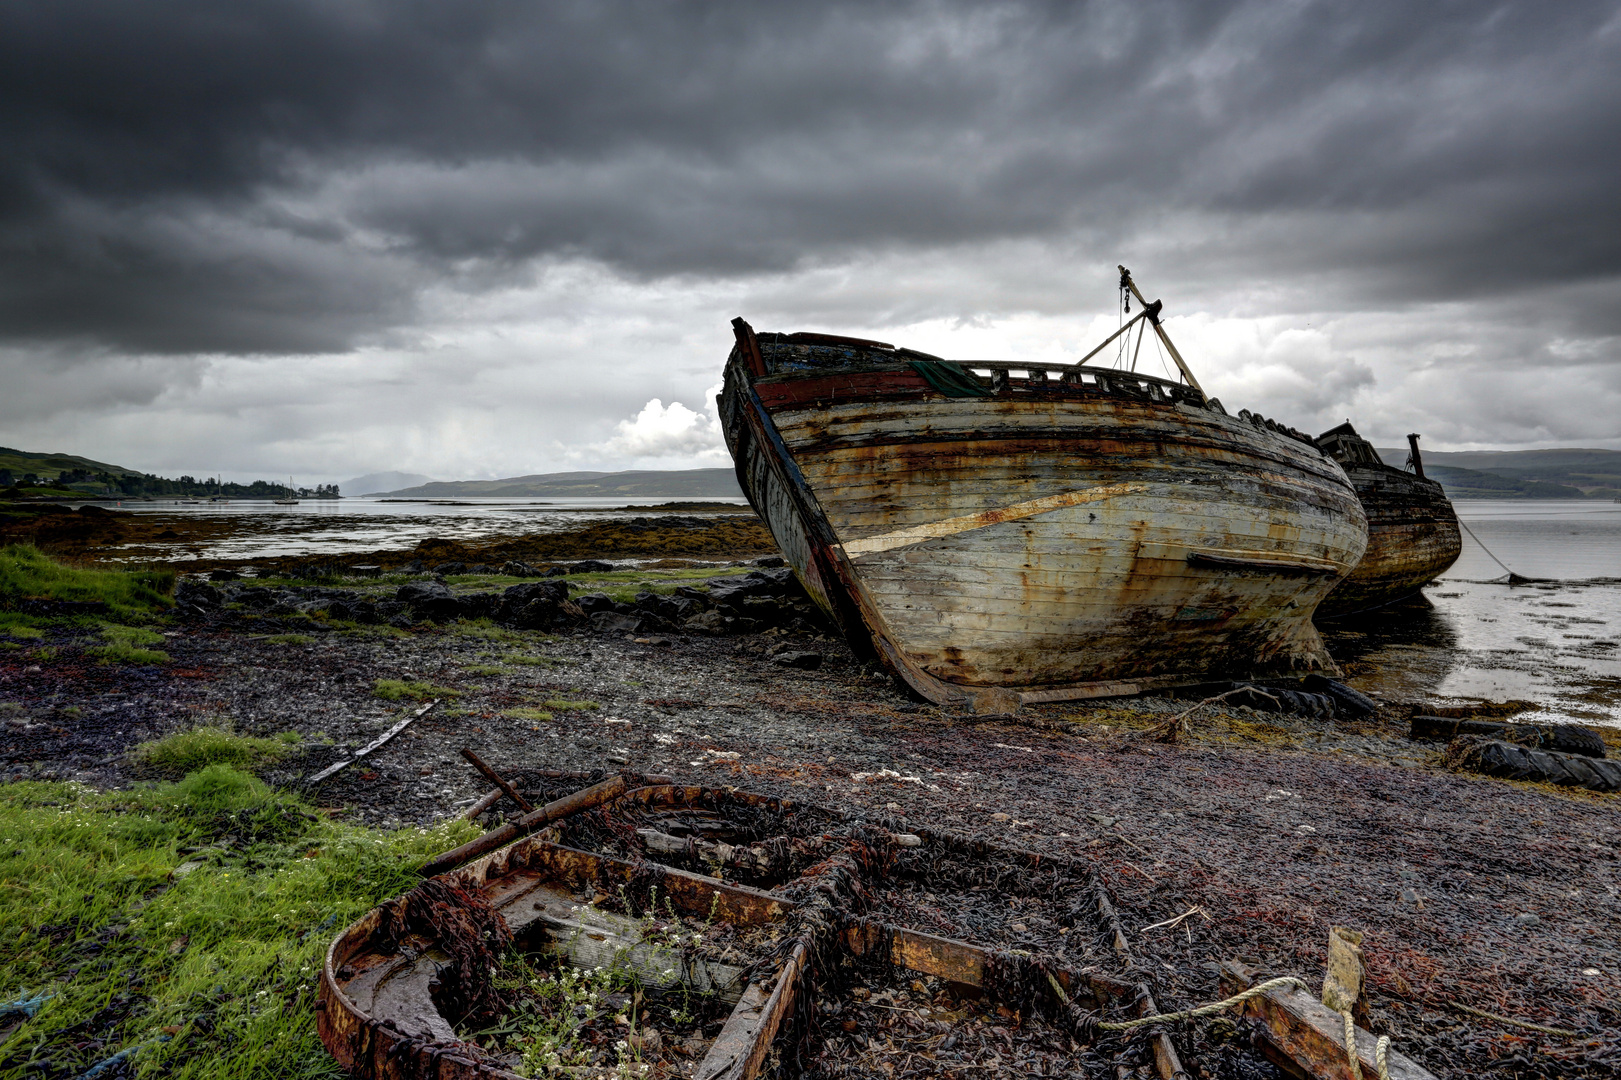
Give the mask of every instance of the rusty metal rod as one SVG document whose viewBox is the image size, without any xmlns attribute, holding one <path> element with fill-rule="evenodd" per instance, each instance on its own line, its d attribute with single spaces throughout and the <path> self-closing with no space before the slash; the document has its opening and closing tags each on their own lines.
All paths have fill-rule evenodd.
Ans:
<svg viewBox="0 0 1621 1080">
<path fill-rule="evenodd" d="M 498 788 L 489 792 L 474 803 L 463 813 L 463 817 L 470 821 L 475 820 L 482 814 L 493 807 L 501 798 L 505 797 L 505 793 Z"/>
<path fill-rule="evenodd" d="M 463 747 L 460 752 L 476 769 L 516 803 L 520 809 L 526 813 L 532 812 L 534 808 L 513 786 L 488 765 L 473 751 L 467 747 Z"/>
<path fill-rule="evenodd" d="M 435 857 L 422 867 L 420 873 L 425 877 L 443 873 L 541 828 L 552 821 L 599 805 L 624 793 L 628 789 L 624 776 L 616 775 L 598 784 L 551 802 L 517 820 L 498 827 L 469 842 Z"/>
</svg>

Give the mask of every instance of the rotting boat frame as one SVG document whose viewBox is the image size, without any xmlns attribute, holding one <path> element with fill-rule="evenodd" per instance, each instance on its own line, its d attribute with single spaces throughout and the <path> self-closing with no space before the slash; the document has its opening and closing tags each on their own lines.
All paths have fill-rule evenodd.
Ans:
<svg viewBox="0 0 1621 1080">
<path fill-rule="evenodd" d="M 522 1080 L 498 1057 L 458 1037 L 437 999 L 462 997 L 490 974 L 479 963 L 462 970 L 453 941 L 484 925 L 497 936 L 555 952 L 569 966 L 628 965 L 640 973 L 716 994 L 735 1007 L 692 1071 L 695 1080 L 756 1080 L 783 1033 L 804 1039 L 793 1018 L 813 1013 L 825 962 L 840 954 L 886 960 L 895 968 L 939 978 L 996 1001 L 1010 988 L 1019 998 L 1013 1003 L 1068 1027 L 1091 1011 L 1129 1012 L 1139 1024 L 1161 1014 L 1147 983 L 1134 981 L 1135 962 L 1106 889 L 1094 875 L 1091 887 L 1096 927 L 1112 934 L 1115 952 L 1127 967 L 1120 978 L 1087 967 L 1076 971 L 1047 955 L 995 950 L 856 914 L 837 901 L 865 873 L 848 834 L 840 834 L 831 848 L 848 847 L 793 878 L 797 900 L 776 889 L 751 888 L 643 858 L 629 860 L 562 845 L 558 822 L 595 805 L 619 814 L 638 809 L 680 812 L 728 803 L 781 811 L 795 804 L 746 791 L 659 784 L 627 790 L 622 776 L 547 804 L 557 812 L 546 830 L 479 857 L 373 909 L 338 935 L 325 955 L 316 1009 L 319 1037 L 346 1072 L 364 1080 Z M 1324 1080 L 1374 1074 L 1380 1054 L 1374 1035 L 1355 1027 L 1356 1067 L 1343 1050 L 1343 1019 L 1300 990 L 1262 989 L 1243 1006 L 1264 1023 L 1259 1048 L 1293 1073 Z M 780 928 L 775 961 L 753 970 L 723 967 L 686 954 L 670 969 L 671 946 L 650 944 L 639 921 L 578 903 L 581 892 L 644 892 L 652 885 L 670 909 L 740 927 Z M 865 835 L 875 842 L 921 848 L 965 848 L 1049 868 L 1066 859 L 920 829 L 907 837 L 888 832 L 882 822 Z M 1147 1027 L 1150 1060 L 1142 1071 L 1164 1080 L 1188 1075 L 1166 1030 Z M 1416 1063 L 1392 1050 L 1387 1063 L 1391 1080 L 1434 1080 Z M 1255 974 L 1237 963 L 1224 965 L 1223 978 L 1240 990 L 1255 982 Z M 566 1067 L 548 1074 L 597 1076 L 599 1069 Z M 837 832 L 842 815 L 818 809 Z M 1086 898 L 1076 896 L 1073 910 L 1085 917 Z"/>
<path fill-rule="evenodd" d="M 1160 324 L 1161 302 L 1146 303 L 1123 266 L 1121 282 L 1141 304 L 1140 313 L 1075 366 L 990 362 L 961 365 L 887 343 L 814 333 L 758 334 L 739 317 L 719 403 L 723 429 L 744 491 L 813 599 L 834 618 L 858 652 L 877 657 L 926 700 L 977 713 L 1011 712 L 1026 703 L 1121 695 L 1229 678 L 1336 672 L 1310 619 L 1319 602 L 1360 560 L 1368 539 L 1365 515 L 1342 468 L 1306 435 L 1245 411 L 1235 417 L 1203 392 Z M 1181 371 L 1182 382 L 1085 363 L 1141 320 L 1153 328 Z"/>
</svg>

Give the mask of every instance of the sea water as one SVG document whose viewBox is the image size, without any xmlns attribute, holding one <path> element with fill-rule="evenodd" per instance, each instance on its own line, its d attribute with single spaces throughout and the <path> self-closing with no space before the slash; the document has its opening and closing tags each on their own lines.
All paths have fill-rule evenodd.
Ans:
<svg viewBox="0 0 1621 1080">
<path fill-rule="evenodd" d="M 1452 705 L 1482 701 L 1531 701 L 1538 706 L 1520 718 L 1621 725 L 1621 504 L 1595 501 L 1459 500 L 1453 504 L 1466 531 L 1459 560 L 1417 599 L 1356 618 L 1322 623 L 1326 643 L 1354 686 L 1389 700 Z M 1504 565 L 1523 577 L 1538 579 L 1528 584 L 1508 585 Z"/>
</svg>

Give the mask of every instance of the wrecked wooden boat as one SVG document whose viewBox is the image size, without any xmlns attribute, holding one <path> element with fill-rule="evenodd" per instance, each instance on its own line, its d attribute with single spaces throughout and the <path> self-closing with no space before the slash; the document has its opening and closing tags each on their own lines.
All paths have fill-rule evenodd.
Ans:
<svg viewBox="0 0 1621 1080">
<path fill-rule="evenodd" d="M 1424 475 L 1417 434 L 1409 435 L 1411 472 L 1384 463 L 1373 446 L 1347 422 L 1318 436 L 1315 444 L 1338 461 L 1353 485 L 1367 519 L 1369 543 L 1356 568 L 1330 592 L 1317 608 L 1320 617 L 1335 617 L 1375 609 L 1412 596 L 1452 566 L 1461 553 L 1461 535 L 1456 513 L 1440 484 Z"/>
<path fill-rule="evenodd" d="M 348 1073 L 369 1080 L 512 1078 L 519 1075 L 750 1080 L 760 1075 L 888 1075 L 923 1058 L 949 1074 L 990 1069 L 1037 1075 L 1116 1075 L 1123 1071 L 1170 1080 L 1188 1074 L 1100 878 L 1081 862 L 922 829 L 905 834 L 895 822 L 853 820 L 828 809 L 740 791 L 665 784 L 629 789 L 619 777 L 558 800 L 547 828 L 441 875 L 374 909 L 341 933 L 326 952 L 316 1013 L 320 1038 Z M 1316 1039 L 1322 1007 L 1290 1000 L 1285 978 L 1259 988 L 1246 1007 L 1265 1011 L 1275 1052 L 1321 1080 L 1347 1077 L 1349 1062 L 1312 1045 L 1304 1056 L 1286 1042 Z M 576 993 L 547 1027 L 510 1040 L 526 986 L 599 980 L 603 971 L 625 973 L 630 991 L 603 1000 Z M 917 928 L 907 912 L 931 919 L 979 917 L 1036 940 L 979 944 Z M 1428 1074 L 1392 1052 L 1391 1076 L 1427 1080 Z M 1374 1074 L 1373 1038 L 1356 1032 L 1361 1068 Z M 559 1037 L 582 1048 L 580 1053 L 535 1052 Z M 594 1044 L 581 1042 L 582 1029 L 608 1029 Z M 515 965 L 526 978 L 502 980 Z"/>
<path fill-rule="evenodd" d="M 738 318 L 719 410 L 742 488 L 812 597 L 837 621 L 857 651 L 877 657 L 927 700 L 980 712 L 1010 711 L 1025 703 L 1128 694 L 1228 677 L 1250 678 L 1335 670 L 1310 619 L 1319 602 L 1360 561 L 1367 540 L 1364 513 L 1339 464 L 1305 435 L 1243 410 L 1235 417 L 1202 390 L 1160 325 L 1156 300 L 1074 367 L 994 362 L 959 364 L 887 343 L 815 333 L 760 333 Z M 1182 372 L 1178 381 L 1085 363 L 1134 327 L 1152 327 Z M 1142 298 L 1122 267 L 1122 286 Z"/>
</svg>

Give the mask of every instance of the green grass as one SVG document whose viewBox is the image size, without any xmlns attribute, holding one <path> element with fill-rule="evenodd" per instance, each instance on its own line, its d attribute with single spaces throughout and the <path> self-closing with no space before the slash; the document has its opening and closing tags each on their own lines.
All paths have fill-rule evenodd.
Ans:
<svg viewBox="0 0 1621 1080">
<path fill-rule="evenodd" d="M 294 633 L 270 635 L 262 639 L 265 643 L 302 646 L 314 644 L 315 640 L 314 636 Z"/>
<path fill-rule="evenodd" d="M 553 667 L 565 662 L 556 658 L 545 656 L 520 653 L 509 653 L 499 657 L 500 662 L 509 665 L 545 667 Z"/>
<path fill-rule="evenodd" d="M 70 567 L 50 558 L 31 545 L 11 545 L 0 549 L 0 609 L 15 609 L 23 599 L 39 599 L 81 602 L 100 601 L 106 603 L 113 617 L 120 621 L 143 621 L 171 606 L 176 575 L 172 569 L 162 568 L 135 570 L 93 570 Z"/>
<path fill-rule="evenodd" d="M 186 1080 L 224 1077 L 337 1078 L 343 1075 L 316 1038 L 313 1003 L 322 952 L 341 928 L 380 901 L 411 888 L 426 857 L 475 836 L 477 828 L 456 818 L 433 830 L 377 831 L 328 821 L 291 795 L 277 793 L 248 775 L 217 764 L 180 782 L 103 794 L 76 785 L 28 783 L 0 785 L 0 983 L 8 999 L 36 994 L 51 995 L 42 1010 L 0 1046 L 0 1076 L 34 1075 L 26 1063 L 50 1061 L 49 1075 L 76 1076 L 121 1050 L 137 1048 L 131 1059 L 135 1075 Z M 173 872 L 188 860 L 199 866 L 177 879 Z"/>
<path fill-rule="evenodd" d="M 174 734 L 158 740 L 141 743 L 130 751 L 131 761 L 155 772 L 176 777 L 218 764 L 253 771 L 280 761 L 299 744 L 300 739 L 296 732 L 286 732 L 272 738 L 238 735 L 227 726 L 205 726 Z"/>
<path fill-rule="evenodd" d="M 587 700 L 550 699 L 543 703 L 545 708 L 556 711 L 591 710 L 601 708 L 597 701 Z"/>
<path fill-rule="evenodd" d="M 104 646 L 87 649 L 88 654 L 98 657 L 103 663 L 130 664 L 156 664 L 169 662 L 171 657 L 161 650 L 145 648 L 149 645 L 161 644 L 164 639 L 161 634 L 139 627 L 110 624 L 104 624 L 101 631 L 103 637 L 108 643 Z"/>
<path fill-rule="evenodd" d="M 38 620 L 21 612 L 11 611 L 0 611 L 0 633 L 21 639 L 35 639 L 42 638 L 46 632 L 38 625 Z"/>
<path fill-rule="evenodd" d="M 524 636 L 520 633 L 501 627 L 488 618 L 481 618 L 472 620 L 460 620 L 451 624 L 446 628 L 456 635 L 495 642 L 513 644 L 523 642 Z"/>
<path fill-rule="evenodd" d="M 502 714 L 512 719 L 536 722 L 549 721 L 553 719 L 553 713 L 538 709 L 518 707 L 504 710 Z"/>
<path fill-rule="evenodd" d="M 405 681 L 393 679 L 377 679 L 372 692 L 375 697 L 391 701 L 409 700 L 424 701 L 433 698 L 460 698 L 462 693 L 452 688 L 441 686 L 424 681 Z"/>
</svg>

